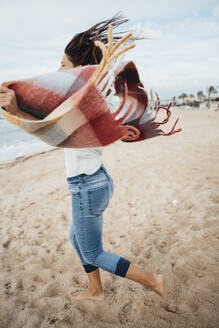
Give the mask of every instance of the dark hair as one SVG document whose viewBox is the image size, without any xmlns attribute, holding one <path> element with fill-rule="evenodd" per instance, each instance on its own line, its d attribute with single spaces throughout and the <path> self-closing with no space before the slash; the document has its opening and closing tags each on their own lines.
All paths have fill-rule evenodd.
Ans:
<svg viewBox="0 0 219 328">
<path fill-rule="evenodd" d="M 96 40 L 100 41 L 106 45 L 108 42 L 108 28 L 110 24 L 113 27 L 117 27 L 124 23 L 125 23 L 129 20 L 125 18 L 120 14 L 118 13 L 110 19 L 102 21 L 96 24 L 89 29 L 83 32 L 76 34 L 72 39 L 67 45 L 64 51 L 68 58 L 75 66 L 82 65 L 82 66 L 89 65 L 99 64 L 102 58 L 102 53 L 100 48 L 94 44 Z M 121 39 L 124 32 L 118 33 L 113 33 L 114 41 L 117 41 Z"/>
</svg>

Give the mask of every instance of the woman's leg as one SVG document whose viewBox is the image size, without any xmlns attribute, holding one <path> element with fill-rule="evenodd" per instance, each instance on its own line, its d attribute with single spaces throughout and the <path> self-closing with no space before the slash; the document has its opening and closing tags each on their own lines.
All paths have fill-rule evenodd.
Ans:
<svg viewBox="0 0 219 328">
<path fill-rule="evenodd" d="M 98 268 L 93 266 L 92 266 L 87 262 L 84 259 L 81 253 L 77 239 L 75 234 L 73 221 L 72 219 L 69 231 L 69 239 L 79 258 L 84 268 L 87 273 L 91 272 L 96 269 Z"/>
<path fill-rule="evenodd" d="M 69 234 L 69 238 L 71 242 L 72 245 L 76 251 L 79 258 L 84 268 L 86 273 L 88 274 L 89 286 L 88 290 L 83 292 L 77 292 L 73 294 L 74 298 L 78 300 L 87 299 L 103 300 L 104 298 L 103 290 L 100 275 L 99 269 L 96 267 L 86 262 L 83 258 L 74 232 L 73 224 L 72 222 L 70 227 Z"/>
<path fill-rule="evenodd" d="M 155 292 L 163 298 L 166 303 L 168 302 L 168 297 L 165 288 L 165 283 L 163 275 L 157 275 L 151 274 L 139 268 L 133 264 L 131 264 L 125 276 L 125 278 L 132 280 L 152 289 Z"/>
<path fill-rule="evenodd" d="M 112 182 L 108 183 L 108 179 L 106 179 L 105 173 L 102 172 L 102 176 L 105 180 L 104 185 L 104 190 L 101 188 L 98 202 L 98 206 L 94 206 L 100 215 L 89 215 L 90 204 L 87 203 L 88 197 L 84 198 L 84 182 L 71 183 L 69 186 L 72 196 L 72 220 L 69 233 L 69 238 L 78 255 L 84 268 L 88 275 L 89 283 L 89 290 L 75 296 L 79 299 L 89 298 L 102 299 L 103 297 L 103 290 L 100 278 L 100 273 L 97 267 L 101 267 L 106 270 L 113 273 L 116 271 L 119 275 L 124 275 L 127 270 L 129 263 L 127 260 L 123 259 L 119 256 L 102 250 L 102 224 L 103 220 L 102 213 L 104 209 L 101 204 L 101 199 L 104 195 L 104 203 L 108 203 L 112 196 L 113 190 Z M 121 262 L 125 262 L 125 270 L 123 265 L 121 265 Z M 96 266 L 93 262 L 96 257 Z M 108 263 L 111 263 L 111 269 L 109 268 Z M 103 191 L 107 189 L 107 195 Z M 88 196 L 88 191 L 86 190 L 85 194 Z M 84 240 L 87 247 L 84 248 Z M 87 244 L 85 239 L 89 239 Z M 93 199 L 93 191 L 91 197 Z M 88 222 L 87 218 L 86 214 L 88 214 Z M 107 263 L 103 266 L 103 262 Z M 85 231 L 86 236 L 83 235 Z M 88 257 L 89 261 L 86 261 Z M 96 195 L 95 200 L 96 202 Z"/>
<path fill-rule="evenodd" d="M 107 207 L 110 200 L 111 200 L 113 192 L 113 182 L 112 180 L 103 167 L 94 175 L 87 178 L 79 184 L 80 193 L 78 195 L 79 199 L 80 215 L 74 216 L 73 217 L 76 237 L 84 260 L 92 265 L 107 271 L 124 277 L 130 264 L 129 261 L 120 256 L 103 250 L 102 241 L 103 213 Z"/>
<path fill-rule="evenodd" d="M 77 239 L 75 233 L 74 221 L 73 217 L 76 215 L 79 215 L 78 199 L 78 195 L 77 190 L 77 186 L 73 185 L 71 186 L 72 196 L 72 219 L 69 230 L 69 239 L 79 258 L 83 266 L 86 273 L 88 274 L 89 286 L 88 290 L 83 292 L 77 292 L 73 294 L 73 297 L 78 300 L 87 299 L 103 300 L 104 298 L 103 290 L 100 276 L 100 272 L 98 268 L 97 267 L 92 265 L 85 261 L 81 253 Z"/>
<path fill-rule="evenodd" d="M 80 215 L 73 216 L 76 238 L 83 260 L 90 264 L 94 268 L 88 274 L 90 286 L 101 286 L 100 279 L 99 270 L 95 269 L 95 266 L 107 271 L 137 282 L 149 287 L 162 297 L 167 301 L 167 296 L 165 292 L 163 275 L 152 275 L 138 268 L 122 257 L 115 254 L 104 251 L 102 247 L 102 229 L 103 219 L 102 214 L 108 204 L 109 190 L 113 191 L 112 181 L 109 176 L 105 182 L 104 177 L 100 175 L 91 181 L 89 181 L 91 188 L 86 189 L 84 181 L 82 181 L 78 195 L 78 204 L 80 204 Z M 90 292 L 81 293 L 82 298 L 95 298 L 95 288 L 90 288 Z M 98 291 L 96 295 L 98 297 Z"/>
<path fill-rule="evenodd" d="M 90 216 L 75 217 L 75 234 L 78 244 L 84 263 L 89 263 L 94 269 L 89 271 L 91 272 L 95 270 L 95 268 L 100 268 L 111 273 L 124 277 L 129 267 L 130 262 L 124 258 L 116 254 L 111 253 L 103 250 L 102 241 L 102 234 L 103 216 L 99 215 L 95 216 L 93 215 Z"/>
<path fill-rule="evenodd" d="M 94 221 L 91 217 L 87 218 L 83 217 L 86 228 L 81 229 L 84 231 L 88 229 L 90 233 L 88 234 L 91 236 L 95 234 L 96 237 L 95 240 L 96 245 L 91 241 L 87 234 L 83 235 L 83 231 L 81 237 L 88 246 L 88 248 L 84 247 L 82 242 L 81 250 L 83 258 L 92 265 L 112 273 L 128 279 L 139 283 L 145 286 L 150 288 L 164 299 L 165 302 L 167 302 L 167 295 L 165 289 L 165 284 L 164 280 L 163 275 L 157 275 L 151 274 L 139 268 L 125 259 L 115 254 L 104 251 L 102 247 L 102 222 L 101 218 L 96 218 Z M 89 290 L 85 292 L 79 294 L 77 299 L 102 299 L 103 291 L 102 286 L 100 281 L 99 270 L 95 270 L 95 271 L 88 273 L 88 275 L 90 286 Z M 97 235 L 97 230 L 99 232 Z"/>
<path fill-rule="evenodd" d="M 97 269 L 89 273 L 88 274 L 89 286 L 88 290 L 83 291 L 81 292 L 77 292 L 73 294 L 73 297 L 77 300 L 91 299 L 96 300 L 102 300 L 104 299 L 104 295 L 100 277 L 100 272 L 98 268 Z"/>
</svg>

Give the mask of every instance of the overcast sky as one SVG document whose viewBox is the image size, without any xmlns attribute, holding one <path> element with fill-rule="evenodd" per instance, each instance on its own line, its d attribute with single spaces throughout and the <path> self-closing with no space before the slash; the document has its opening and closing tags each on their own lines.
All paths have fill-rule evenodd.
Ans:
<svg viewBox="0 0 219 328">
<path fill-rule="evenodd" d="M 95 0 L 91 1 L 59 0 L 0 0 L 0 82 L 37 75 L 57 70 L 66 44 L 72 38 L 74 34 L 88 28 L 99 21 L 109 18 L 120 10 L 130 21 L 124 25 L 124 30 L 141 25 L 144 35 L 151 39 L 138 41 L 135 49 L 130 51 L 126 57 L 135 61 L 139 70 L 140 77 L 147 90 L 151 88 L 156 89 L 161 97 L 168 97 L 177 96 L 183 92 L 196 94 L 200 90 L 206 91 L 208 85 L 219 86 L 219 0 L 133 0 Z"/>
</svg>

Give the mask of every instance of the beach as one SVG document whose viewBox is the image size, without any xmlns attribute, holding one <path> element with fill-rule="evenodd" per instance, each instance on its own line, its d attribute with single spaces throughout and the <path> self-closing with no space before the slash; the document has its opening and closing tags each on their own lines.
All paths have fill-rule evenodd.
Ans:
<svg viewBox="0 0 219 328">
<path fill-rule="evenodd" d="M 71 218 L 71 195 L 68 189 L 65 172 L 64 153 L 62 149 L 56 149 L 38 154 L 28 155 L 0 164 L 0 186 L 1 190 L 0 205 L 1 220 L 0 229 L 0 328 L 45 328 L 49 327 L 66 328 L 112 328 L 118 327 L 155 328 L 215 328 L 219 326 L 219 224 L 219 112 L 210 111 L 175 110 L 173 115 L 180 118 L 179 125 L 184 130 L 172 136 L 165 137 L 161 136 L 141 142 L 127 143 L 119 141 L 107 147 L 103 153 L 103 162 L 114 181 L 114 195 L 104 215 L 103 236 L 104 250 L 123 256 L 141 268 L 151 273 L 163 273 L 166 278 L 166 286 L 172 311 L 167 311 L 163 300 L 149 289 L 134 282 L 100 270 L 105 296 L 104 301 L 75 301 L 71 294 L 87 288 L 88 284 L 87 276 L 68 238 L 68 231 Z"/>
</svg>

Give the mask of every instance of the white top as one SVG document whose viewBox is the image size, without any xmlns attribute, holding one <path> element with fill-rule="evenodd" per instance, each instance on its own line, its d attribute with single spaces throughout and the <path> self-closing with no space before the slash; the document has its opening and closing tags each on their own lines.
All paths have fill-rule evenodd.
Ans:
<svg viewBox="0 0 219 328">
<path fill-rule="evenodd" d="M 96 172 L 100 167 L 102 163 L 102 159 L 101 157 L 104 147 L 96 147 L 94 148 L 64 148 L 65 158 L 66 173 L 67 177 L 71 177 L 79 175 L 84 173 L 90 175 Z M 108 105 L 111 112 L 113 112 L 119 105 L 119 99 L 118 97 L 114 97 Z"/>
<path fill-rule="evenodd" d="M 67 177 L 71 177 L 76 176 L 82 174 L 86 174 L 90 175 L 97 171 L 100 167 L 102 163 L 102 159 L 101 156 L 104 147 L 98 147 L 94 148 L 76 148 L 78 149 L 66 148 L 64 150 L 65 155 L 65 159 L 66 173 Z"/>
</svg>

